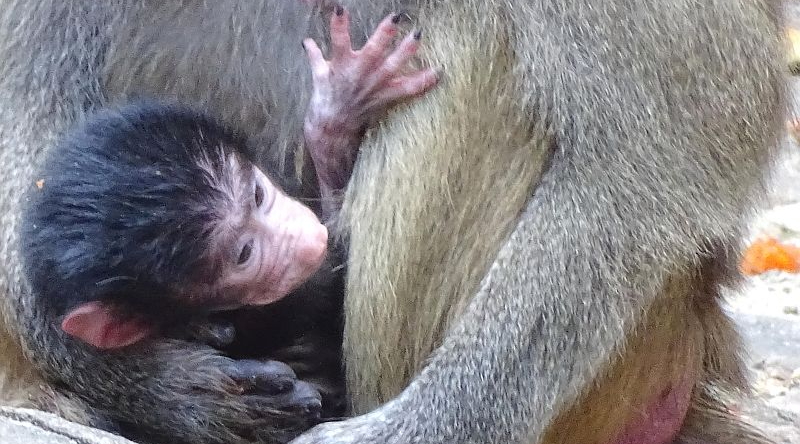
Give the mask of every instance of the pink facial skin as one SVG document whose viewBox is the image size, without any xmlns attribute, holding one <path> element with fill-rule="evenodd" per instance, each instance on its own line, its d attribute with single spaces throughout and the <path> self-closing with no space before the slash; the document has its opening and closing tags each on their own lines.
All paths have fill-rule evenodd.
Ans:
<svg viewBox="0 0 800 444">
<path fill-rule="evenodd" d="M 319 48 L 313 40 L 307 38 L 304 43 L 311 65 L 313 77 L 313 93 L 305 119 L 304 128 L 306 146 L 317 173 L 323 205 L 324 216 L 328 217 L 338 209 L 331 202 L 331 197 L 346 187 L 351 175 L 363 132 L 372 117 L 399 101 L 423 95 L 438 83 L 439 77 L 435 70 L 427 69 L 406 73 L 408 62 L 419 48 L 421 32 L 417 31 L 406 36 L 393 51 L 389 50 L 396 34 L 400 15 L 394 14 L 384 19 L 362 49 L 352 50 L 349 29 L 349 13 L 340 6 L 335 6 L 331 21 L 331 60 L 325 60 Z"/>
<path fill-rule="evenodd" d="M 265 305 L 281 299 L 310 277 L 322 264 L 327 251 L 328 233 L 326 228 L 309 208 L 288 196 L 275 186 L 258 168 L 254 168 L 255 179 L 252 209 L 245 221 L 241 236 L 237 239 L 231 260 L 232 266 L 225 272 L 221 288 L 223 294 L 235 295 L 237 305 Z"/>
</svg>

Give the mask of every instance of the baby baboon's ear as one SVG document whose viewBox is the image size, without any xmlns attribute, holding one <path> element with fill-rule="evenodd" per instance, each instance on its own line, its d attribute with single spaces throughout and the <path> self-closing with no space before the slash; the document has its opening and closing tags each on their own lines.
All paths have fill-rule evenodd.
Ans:
<svg viewBox="0 0 800 444">
<path fill-rule="evenodd" d="M 145 322 L 137 319 L 123 319 L 113 308 L 104 303 L 95 301 L 85 303 L 70 311 L 62 321 L 61 326 L 66 333 L 84 342 L 100 349 L 111 350 L 133 345 L 149 336 L 153 331 L 153 327 Z"/>
</svg>

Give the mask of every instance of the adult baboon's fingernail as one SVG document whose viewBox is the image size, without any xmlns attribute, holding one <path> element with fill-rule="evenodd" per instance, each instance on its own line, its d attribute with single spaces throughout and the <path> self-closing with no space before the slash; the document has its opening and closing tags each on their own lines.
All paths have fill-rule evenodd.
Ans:
<svg viewBox="0 0 800 444">
<path fill-rule="evenodd" d="M 419 40 L 421 39 L 422 34 L 422 30 L 420 29 L 418 29 L 414 34 L 414 39 Z"/>
<path fill-rule="evenodd" d="M 391 20 L 393 24 L 395 24 L 399 23 L 400 20 L 402 16 L 403 15 L 399 13 L 395 13 L 392 18 Z"/>
<path fill-rule="evenodd" d="M 340 5 L 337 4 L 335 8 L 335 12 L 337 16 L 342 16 L 344 12 L 344 8 Z"/>
</svg>

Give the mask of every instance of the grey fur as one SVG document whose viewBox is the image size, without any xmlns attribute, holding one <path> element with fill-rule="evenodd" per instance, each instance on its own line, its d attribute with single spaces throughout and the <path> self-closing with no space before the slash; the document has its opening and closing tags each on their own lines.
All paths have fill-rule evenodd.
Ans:
<svg viewBox="0 0 800 444">
<path fill-rule="evenodd" d="M 340 424 L 324 424 L 295 443 L 454 443 L 601 442 L 614 437 L 588 427 L 590 416 L 622 409 L 618 398 L 598 396 L 603 387 L 623 384 L 616 377 L 633 368 L 628 395 L 648 390 L 644 356 L 664 355 L 651 372 L 689 371 L 690 358 L 681 361 L 637 345 L 652 335 L 657 344 L 691 344 L 684 337 L 700 342 L 697 386 L 712 384 L 727 395 L 743 387 L 737 339 L 729 319 L 720 312 L 715 280 L 704 263 L 736 254 L 741 227 L 754 208 L 781 131 L 784 108 L 784 72 L 778 8 L 775 2 L 729 1 L 508 1 L 429 2 L 418 14 L 431 48 L 425 54 L 448 73 L 446 84 L 409 112 L 395 114 L 366 143 L 345 207 L 351 237 L 345 354 L 356 412 L 373 412 Z M 531 184 L 529 172 L 545 153 L 544 173 Z M 729 432 L 714 443 L 746 428 L 727 416 Z M 491 265 L 478 281 L 472 279 L 487 258 Z M 368 10 L 367 2 L 349 1 L 351 10 Z M 498 255 L 492 255 L 498 231 L 503 237 Z M 740 442 L 762 442 L 743 431 Z M 721 410 L 726 398 L 720 395 L 712 409 Z M 556 423 L 566 413 L 580 421 Z M 704 408 L 695 396 L 692 408 Z M 392 244 L 391 252 L 374 246 Z"/>
<path fill-rule="evenodd" d="M 434 0 L 387 1 L 348 0 L 357 36 L 365 36 L 386 13 L 403 8 L 425 29 L 425 59 L 447 72 L 446 83 L 417 103 L 392 113 L 366 140 L 346 200 L 340 232 L 350 238 L 346 354 L 354 411 L 361 413 L 390 401 L 375 411 L 342 423 L 322 425 L 297 442 L 502 443 L 563 442 L 568 433 L 553 422 L 571 407 L 611 408 L 616 400 L 597 406 L 589 390 L 615 384 L 612 368 L 638 368 L 635 340 L 664 337 L 654 306 L 673 318 L 686 309 L 696 334 L 708 343 L 700 382 L 736 379 L 736 350 L 713 354 L 735 342 L 722 315 L 714 315 L 719 328 L 702 316 L 717 309 L 719 301 L 697 289 L 706 281 L 702 265 L 716 250 L 733 251 L 741 223 L 752 208 L 782 126 L 784 84 L 777 7 L 767 0 L 654 1 Z M 0 7 L 0 157 L 2 230 L 0 283 L 11 308 L 4 311 L 6 322 L 40 372 L 89 405 L 94 418 L 133 422 L 152 437 L 172 435 L 175 442 L 247 442 L 264 421 L 241 398 L 225 394 L 217 369 L 227 360 L 200 346 L 167 342 L 141 353 L 106 358 L 81 348 L 67 349 L 60 332 L 42 326 L 26 292 L 15 247 L 18 207 L 23 190 L 32 187 L 38 154 L 87 110 L 145 93 L 197 104 L 263 138 L 264 161 L 291 162 L 308 88 L 307 68 L 298 42 L 308 34 L 318 38 L 321 20 L 315 13 L 309 23 L 298 2 L 283 0 L 248 2 L 6 1 Z M 693 423 L 684 441 L 704 438 Z M 601 439 L 586 429 L 581 442 Z M 746 429 L 725 417 L 733 431 Z"/>
</svg>

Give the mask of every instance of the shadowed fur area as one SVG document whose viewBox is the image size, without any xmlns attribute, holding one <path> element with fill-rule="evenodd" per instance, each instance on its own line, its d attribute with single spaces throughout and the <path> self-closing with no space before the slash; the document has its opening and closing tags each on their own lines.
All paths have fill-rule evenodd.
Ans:
<svg viewBox="0 0 800 444">
<path fill-rule="evenodd" d="M 735 261 L 741 227 L 754 208 L 783 126 L 784 72 L 778 9 L 770 0 L 649 1 L 438 0 L 347 0 L 357 47 L 386 14 L 403 10 L 426 35 L 420 63 L 443 68 L 443 84 L 417 102 L 396 109 L 367 133 L 336 230 L 349 244 L 344 356 L 354 419 L 317 426 L 296 443 L 532 443 L 611 444 L 647 403 L 686 375 L 695 379 L 688 416 L 675 439 L 682 444 L 763 444 L 769 442 L 725 409 L 727 401 L 746 389 L 736 331 L 721 309 L 717 288 L 731 273 L 716 265 Z M 0 282 L 7 335 L 0 387 L 7 402 L 22 401 L 149 442 L 280 442 L 289 438 L 270 435 L 272 417 L 227 389 L 218 369 L 230 359 L 198 344 L 168 341 L 110 356 L 73 343 L 44 322 L 28 294 L 17 251 L 18 210 L 34 181 L 41 153 L 88 112 L 126 100 L 153 96 L 193 104 L 251 135 L 263 149 L 258 160 L 295 171 L 304 108 L 309 96 L 309 73 L 299 42 L 308 35 L 320 41 L 326 16 L 297 2 L 284 0 L 203 2 L 0 1 L 0 178 L 1 257 Z"/>
</svg>

